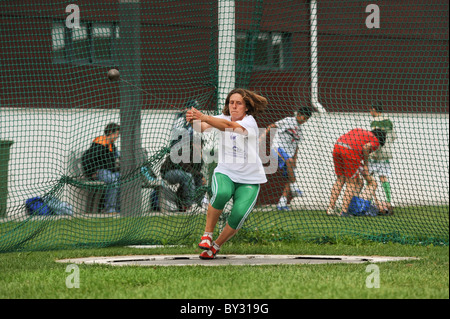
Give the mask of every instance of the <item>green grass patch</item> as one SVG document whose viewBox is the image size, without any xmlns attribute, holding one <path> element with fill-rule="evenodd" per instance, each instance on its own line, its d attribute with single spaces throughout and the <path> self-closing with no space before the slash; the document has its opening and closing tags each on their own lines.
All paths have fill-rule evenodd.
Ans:
<svg viewBox="0 0 450 319">
<path fill-rule="evenodd" d="M 395 216 L 385 217 L 364 217 L 344 218 L 327 216 L 321 211 L 254 211 L 239 233 L 221 249 L 221 254 L 280 254 L 408 256 L 421 258 L 416 260 L 380 263 L 380 288 L 366 288 L 367 264 L 342 264 L 257 266 L 179 267 L 145 267 L 133 266 L 119 267 L 104 265 L 80 265 L 80 288 L 67 288 L 66 280 L 70 273 L 66 272 L 66 265 L 54 261 L 59 259 L 94 256 L 160 254 L 198 254 L 197 242 L 204 228 L 205 214 L 168 216 L 152 214 L 136 217 L 104 218 L 85 218 L 31 217 L 23 221 L 4 221 L 0 223 L 0 275 L 0 298 L 123 299 L 133 298 L 170 299 L 321 299 L 405 299 L 434 299 L 449 298 L 448 206 L 397 208 Z M 130 244 L 185 244 L 185 248 L 135 249 L 122 247 Z"/>
<path fill-rule="evenodd" d="M 149 298 L 154 299 L 178 298 L 185 299 L 290 299 L 327 299 L 331 298 L 346 299 L 390 299 L 419 298 L 432 299 L 449 298 L 449 246 L 385 244 L 358 240 L 352 241 L 320 244 L 301 242 L 283 242 L 243 243 L 235 240 L 226 244 L 221 251 L 222 254 L 287 254 L 401 256 L 419 257 L 419 260 L 378 263 L 380 271 L 380 288 L 366 288 L 366 279 L 369 274 L 366 270 L 368 263 L 360 264 L 281 265 L 267 266 L 221 266 L 213 267 L 193 266 L 177 267 L 153 266 L 149 267 L 137 266 L 79 265 L 80 288 L 67 288 L 66 279 L 71 273 L 66 272 L 67 264 L 54 262 L 59 259 L 94 256 L 165 254 L 195 254 L 200 252 L 193 242 L 187 247 L 140 249 L 124 247 L 114 247 L 98 249 L 81 249 L 38 252 L 18 252 L 0 254 L 0 298 L 29 298 L 96 299 L 100 298 L 127 299 Z"/>
</svg>

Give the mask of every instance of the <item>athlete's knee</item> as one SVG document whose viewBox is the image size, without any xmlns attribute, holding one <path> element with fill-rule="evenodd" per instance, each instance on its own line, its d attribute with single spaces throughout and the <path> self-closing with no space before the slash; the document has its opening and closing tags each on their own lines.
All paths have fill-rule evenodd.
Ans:
<svg viewBox="0 0 450 319">
<path fill-rule="evenodd" d="M 241 228 L 248 216 L 248 215 L 252 209 L 252 206 L 247 209 L 248 210 L 242 209 L 235 209 L 235 207 L 233 207 L 233 208 L 228 219 L 228 223 L 231 228 L 237 230 Z"/>
<path fill-rule="evenodd" d="M 232 209 L 232 210 L 229 217 L 227 221 L 229 225 L 232 229 L 239 230 L 244 222 L 246 218 L 246 216 L 245 212 L 241 212 L 240 210 Z"/>
<path fill-rule="evenodd" d="M 241 221 L 241 218 L 237 218 L 237 216 L 230 215 L 227 222 L 230 227 L 235 230 L 238 230 L 238 227 Z"/>
<path fill-rule="evenodd" d="M 232 195 L 231 191 L 224 189 L 220 189 L 214 194 L 213 199 L 213 201 L 212 206 L 217 209 L 223 209 L 226 203 L 230 200 Z"/>
</svg>

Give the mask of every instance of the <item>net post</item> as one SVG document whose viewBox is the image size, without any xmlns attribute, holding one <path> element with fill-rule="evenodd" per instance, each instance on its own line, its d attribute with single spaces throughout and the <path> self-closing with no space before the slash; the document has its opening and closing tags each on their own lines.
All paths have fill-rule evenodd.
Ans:
<svg viewBox="0 0 450 319">
<path fill-rule="evenodd" d="M 141 151 L 141 138 L 140 134 L 141 116 L 141 103 L 142 101 L 140 89 L 141 85 L 140 22 L 140 0 L 119 0 L 120 13 L 119 17 L 120 23 L 119 61 L 121 75 L 126 81 L 121 81 L 120 90 L 120 120 L 121 142 L 121 158 L 120 162 L 121 182 L 120 199 L 121 215 L 125 216 L 134 215 L 140 215 L 142 208 L 141 178 L 133 178 L 132 174 L 137 171 L 139 163 Z M 127 81 L 134 84 L 130 86 Z"/>
<path fill-rule="evenodd" d="M 326 147 L 327 143 L 325 136 L 326 125 L 324 125 L 325 115 L 327 114 L 326 110 L 319 101 L 319 89 L 318 66 L 318 35 L 317 12 L 317 0 L 310 0 L 310 62 L 311 84 L 311 95 L 310 99 L 312 107 L 317 111 L 318 118 L 317 123 L 319 128 L 316 138 L 318 142 L 313 146 L 317 148 L 316 152 L 325 156 L 328 152 Z M 321 173 L 318 178 L 321 185 L 326 185 L 326 177 Z"/>
<path fill-rule="evenodd" d="M 311 104 L 319 113 L 321 115 L 326 112 L 325 108 L 321 104 L 319 101 L 318 80 L 318 58 L 317 41 L 318 37 L 317 24 L 317 0 L 310 0 L 310 38 L 311 68 Z"/>
<path fill-rule="evenodd" d="M 235 86 L 235 43 L 236 39 L 235 34 L 235 0 L 219 0 L 218 3 L 218 60 L 218 93 L 217 112 L 220 113 L 224 102 L 228 94 Z"/>
</svg>

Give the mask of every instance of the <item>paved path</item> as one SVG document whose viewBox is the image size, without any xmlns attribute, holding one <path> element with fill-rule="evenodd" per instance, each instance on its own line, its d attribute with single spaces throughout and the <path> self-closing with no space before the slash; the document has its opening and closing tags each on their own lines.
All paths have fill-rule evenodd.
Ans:
<svg viewBox="0 0 450 319">
<path fill-rule="evenodd" d="M 312 264 L 335 263 L 374 263 L 418 259 L 413 257 L 364 256 L 343 256 L 321 255 L 219 255 L 213 260 L 202 260 L 196 255 L 137 255 L 133 256 L 119 256 L 79 258 L 58 260 L 58 262 L 66 263 L 105 264 L 119 266 L 131 265 L 150 266 L 190 266 L 194 265 L 207 266 L 240 265 L 268 265 L 291 264 Z"/>
</svg>

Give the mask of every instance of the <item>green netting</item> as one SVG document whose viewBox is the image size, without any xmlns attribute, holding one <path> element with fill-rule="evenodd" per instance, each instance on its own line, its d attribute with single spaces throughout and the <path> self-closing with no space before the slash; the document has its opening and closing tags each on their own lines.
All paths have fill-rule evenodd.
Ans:
<svg viewBox="0 0 450 319">
<path fill-rule="evenodd" d="M 25 2 L 0 0 L 0 251 L 56 249 L 133 244 L 159 244 L 197 241 L 204 230 L 207 204 L 211 196 L 211 176 L 214 166 L 215 134 L 192 134 L 193 142 L 203 140 L 204 163 L 201 169 L 204 180 L 189 179 L 189 184 L 173 183 L 161 173 L 167 158 L 183 149 L 172 140 L 191 134 L 183 119 L 182 110 L 194 106 L 208 115 L 220 114 L 227 94 L 234 86 L 254 90 L 269 100 L 268 109 L 256 119 L 261 131 L 286 117 L 293 117 L 304 105 L 315 111 L 309 121 L 302 125 L 293 185 L 303 196 L 292 197 L 289 191 L 285 210 L 279 210 L 283 189 L 289 182 L 270 153 L 269 142 L 274 142 L 274 134 L 263 140 L 261 157 L 266 166 L 268 182 L 262 185 L 257 204 L 234 240 L 250 241 L 301 240 L 324 242 L 343 237 L 417 244 L 448 244 L 449 224 L 449 195 L 448 2 L 423 0 L 366 2 L 353 0 L 283 1 L 243 0 L 239 1 L 109 0 L 72 2 L 55 0 Z M 354 128 L 370 129 L 374 119 L 385 129 L 394 130 L 397 139 L 391 141 L 387 185 L 375 174 L 377 199 L 386 202 L 389 185 L 393 215 L 343 217 L 326 215 L 335 178 L 332 149 L 338 137 Z M 114 143 L 120 155 L 119 178 L 107 183 L 99 181 L 99 174 L 87 177 L 82 162 L 83 155 L 110 122 L 120 124 L 120 138 Z M 382 117 L 374 118 L 369 111 L 374 102 L 383 104 Z M 225 207 L 216 232 L 225 225 L 232 203 Z M 121 78 L 116 81 L 108 80 L 107 71 L 118 68 Z M 186 170 L 185 163 L 175 163 L 171 169 Z M 342 204 L 342 194 L 337 200 L 335 211 L 339 214 Z"/>
</svg>

